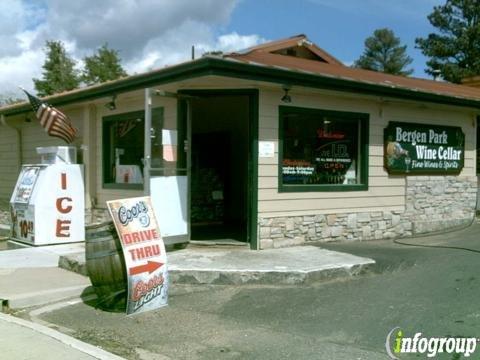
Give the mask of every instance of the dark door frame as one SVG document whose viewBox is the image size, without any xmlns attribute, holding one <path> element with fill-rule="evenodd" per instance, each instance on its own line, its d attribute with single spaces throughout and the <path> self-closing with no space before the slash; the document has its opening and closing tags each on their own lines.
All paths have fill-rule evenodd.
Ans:
<svg viewBox="0 0 480 360">
<path fill-rule="evenodd" d="M 249 145 L 248 163 L 247 178 L 248 176 L 247 189 L 248 196 L 247 201 L 247 240 L 252 250 L 259 250 L 258 227 L 258 160 L 259 114 L 259 93 L 258 89 L 220 89 L 208 90 L 181 90 L 177 93 L 190 96 L 206 98 L 211 97 L 226 96 L 248 96 L 249 100 L 249 112 L 248 131 L 249 137 L 248 141 Z M 179 131 L 187 131 L 187 113 L 188 112 L 187 99 L 180 96 L 177 105 L 177 114 L 179 127 Z M 188 139 L 189 145 L 188 151 L 190 151 L 191 139 Z M 190 208 L 188 212 L 190 218 Z M 187 197 L 190 198 L 190 192 Z"/>
</svg>

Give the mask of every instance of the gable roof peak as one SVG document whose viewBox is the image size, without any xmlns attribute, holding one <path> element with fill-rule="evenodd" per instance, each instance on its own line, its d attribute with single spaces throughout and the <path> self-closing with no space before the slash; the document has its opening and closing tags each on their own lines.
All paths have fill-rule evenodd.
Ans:
<svg viewBox="0 0 480 360">
<path fill-rule="evenodd" d="M 251 54 L 272 54 L 278 56 L 286 56 L 318 61 L 332 65 L 337 65 L 344 66 L 343 63 L 327 52 L 319 47 L 311 41 L 308 38 L 305 34 L 299 34 L 287 38 L 271 41 L 248 48 L 244 50 L 227 54 L 224 56 L 234 58 L 237 56 L 241 56 Z"/>
</svg>

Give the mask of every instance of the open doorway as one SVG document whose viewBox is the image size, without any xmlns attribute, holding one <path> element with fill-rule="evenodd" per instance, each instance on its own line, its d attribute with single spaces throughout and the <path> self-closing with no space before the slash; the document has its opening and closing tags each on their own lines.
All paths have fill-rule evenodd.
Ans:
<svg viewBox="0 0 480 360">
<path fill-rule="evenodd" d="M 191 240 L 228 240 L 247 242 L 248 200 L 249 120 L 249 95 L 232 95 L 216 94 L 200 97 L 191 102 L 191 161 L 190 184 L 190 208 Z"/>
</svg>

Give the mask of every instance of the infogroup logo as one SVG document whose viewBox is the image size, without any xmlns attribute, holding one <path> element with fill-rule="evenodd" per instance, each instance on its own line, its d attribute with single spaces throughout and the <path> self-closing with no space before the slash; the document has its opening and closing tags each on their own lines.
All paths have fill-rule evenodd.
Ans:
<svg viewBox="0 0 480 360">
<path fill-rule="evenodd" d="M 420 332 L 415 333 L 413 337 L 407 337 L 399 327 L 395 327 L 387 335 L 385 344 L 387 353 L 391 359 L 401 360 L 398 356 L 405 353 L 416 354 L 426 354 L 430 359 L 441 353 L 453 354 L 452 353 L 460 354 L 467 358 L 475 352 L 478 340 L 477 338 L 453 337 L 422 337 L 422 333 Z"/>
</svg>

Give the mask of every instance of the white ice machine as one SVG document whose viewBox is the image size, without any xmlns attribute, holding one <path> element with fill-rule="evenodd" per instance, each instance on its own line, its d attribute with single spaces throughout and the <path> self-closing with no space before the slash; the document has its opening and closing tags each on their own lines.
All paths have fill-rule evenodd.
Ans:
<svg viewBox="0 0 480 360">
<path fill-rule="evenodd" d="M 13 239 L 33 245 L 45 245 L 78 242 L 85 240 L 85 211 L 83 169 L 83 165 L 76 164 L 76 152 L 74 147 L 61 146 L 59 147 L 37 148 L 37 152 L 41 155 L 41 164 L 29 165 L 23 165 L 10 201 L 10 207 L 12 224 L 11 231 Z"/>
</svg>

